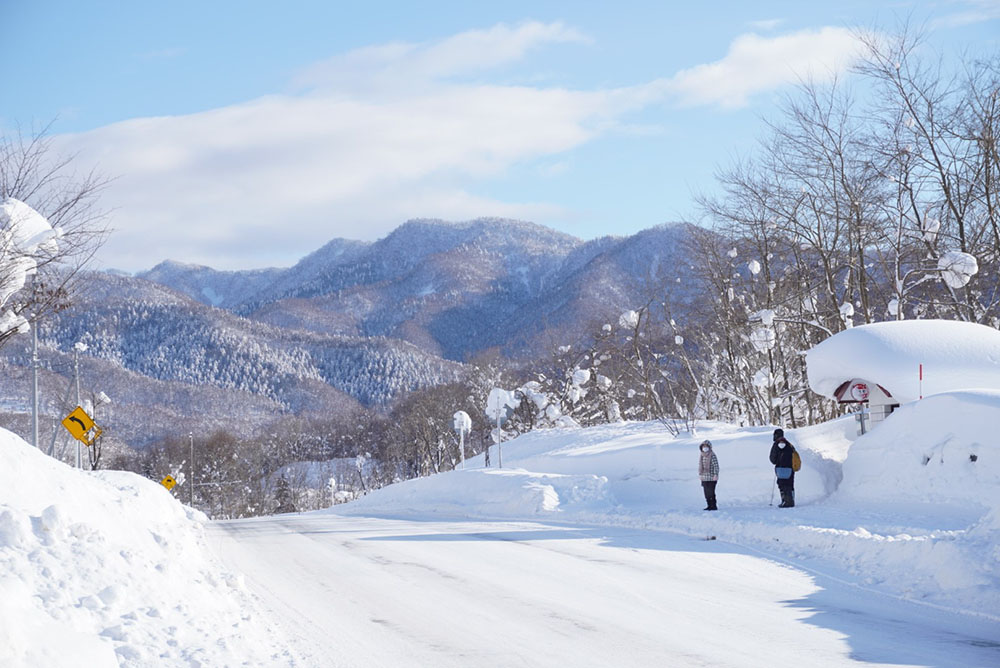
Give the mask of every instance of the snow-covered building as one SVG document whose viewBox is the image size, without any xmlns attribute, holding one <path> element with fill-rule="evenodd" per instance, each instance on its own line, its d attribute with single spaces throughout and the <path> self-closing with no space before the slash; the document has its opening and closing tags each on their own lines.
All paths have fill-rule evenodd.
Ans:
<svg viewBox="0 0 1000 668">
<path fill-rule="evenodd" d="M 899 405 L 933 394 L 966 389 L 1000 389 L 1000 331 L 983 325 L 957 321 L 929 320 L 905 320 L 876 323 L 847 329 L 825 340 L 806 353 L 807 372 L 810 388 L 821 395 L 846 403 L 857 403 L 867 408 L 867 417 L 873 425 L 883 420 Z"/>
</svg>

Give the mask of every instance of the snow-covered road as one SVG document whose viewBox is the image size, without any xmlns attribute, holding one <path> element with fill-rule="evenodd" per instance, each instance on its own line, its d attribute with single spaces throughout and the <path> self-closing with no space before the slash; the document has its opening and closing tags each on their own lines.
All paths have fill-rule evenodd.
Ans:
<svg viewBox="0 0 1000 668">
<path fill-rule="evenodd" d="M 707 666 L 842 665 L 1000 666 L 1000 646 L 995 622 L 951 613 L 892 598 L 774 560 L 720 540 L 710 541 L 657 531 L 511 522 L 374 519 L 317 513 L 215 523 L 209 526 L 209 541 L 229 567 L 246 574 L 248 587 L 259 596 L 267 615 L 291 638 L 304 666 Z"/>
</svg>

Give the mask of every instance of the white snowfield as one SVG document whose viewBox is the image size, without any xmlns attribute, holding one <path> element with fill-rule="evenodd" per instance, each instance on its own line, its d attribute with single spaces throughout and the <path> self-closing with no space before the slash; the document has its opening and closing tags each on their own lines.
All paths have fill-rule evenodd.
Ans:
<svg viewBox="0 0 1000 668">
<path fill-rule="evenodd" d="M 8 432 L 0 432 L 5 461 L 0 475 L 0 666 L 702 666 L 843 665 L 1000 666 L 1000 448 L 994 436 L 1000 420 L 1000 390 L 943 393 L 900 408 L 878 428 L 854 442 L 851 419 L 786 432 L 805 462 L 796 479 L 797 508 L 779 509 L 772 503 L 771 429 L 700 423 L 696 433 L 674 437 L 659 423 L 625 423 L 592 428 L 537 431 L 502 445 L 505 470 L 483 469 L 481 456 L 460 470 L 386 487 L 352 503 L 315 513 L 207 524 L 154 483 L 126 473 L 82 473 L 50 460 Z M 698 442 L 711 439 L 720 462 L 719 512 L 706 512 L 697 475 Z"/>
</svg>

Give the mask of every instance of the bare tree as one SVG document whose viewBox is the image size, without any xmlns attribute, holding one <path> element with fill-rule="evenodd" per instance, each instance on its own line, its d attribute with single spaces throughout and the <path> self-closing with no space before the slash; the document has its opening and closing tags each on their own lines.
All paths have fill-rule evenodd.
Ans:
<svg viewBox="0 0 1000 668">
<path fill-rule="evenodd" d="M 896 182 L 902 194 L 897 216 L 915 233 L 923 237 L 928 265 L 924 274 L 938 278 L 937 290 L 946 294 L 947 299 L 924 293 L 921 297 L 929 314 L 981 322 L 991 322 L 997 318 L 996 271 L 985 271 L 972 276 L 967 285 L 956 285 L 934 264 L 947 250 L 975 256 L 981 267 L 994 267 L 1000 257 L 1000 221 L 997 137 L 1000 124 L 998 113 L 1000 82 L 1000 54 L 995 52 L 981 59 L 963 59 L 958 69 L 951 68 L 941 59 L 928 59 L 924 34 L 903 25 L 895 36 L 872 32 L 860 34 L 868 53 L 856 71 L 876 85 L 878 102 L 872 110 L 888 129 L 877 145 L 890 147 L 891 152 L 880 156 L 888 177 Z"/>
<path fill-rule="evenodd" d="M 37 266 L 30 287 L 15 294 L 7 307 L 30 323 L 68 305 L 79 286 L 79 274 L 106 238 L 105 211 L 99 207 L 99 197 L 110 181 L 93 171 L 80 174 L 74 170 L 74 155 L 57 155 L 47 127 L 26 136 L 19 131 L 9 136 L 0 136 L 0 202 L 10 197 L 31 206 L 62 232 L 57 251 L 48 246 L 26 258 Z M 0 257 L 8 253 L 16 255 L 21 251 L 6 246 L 12 243 L 7 235 L 0 234 Z M 10 279 L 13 268 L 4 263 L 0 267 L 0 283 Z M 0 332 L 0 347 L 17 332 L 16 328 Z"/>
</svg>

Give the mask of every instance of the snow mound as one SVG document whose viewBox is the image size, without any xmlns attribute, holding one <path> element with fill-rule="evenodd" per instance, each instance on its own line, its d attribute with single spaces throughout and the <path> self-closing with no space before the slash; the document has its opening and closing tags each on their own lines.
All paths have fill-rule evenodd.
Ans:
<svg viewBox="0 0 1000 668">
<path fill-rule="evenodd" d="M 955 390 L 974 388 L 1000 389 L 1000 332 L 984 325 L 955 321 L 931 320 L 906 320 L 877 323 L 850 328 L 828 338 L 806 353 L 808 379 L 811 390 L 831 398 L 840 384 L 853 378 L 862 378 L 881 385 L 900 403 L 916 400 L 921 395 L 920 365 L 923 365 L 922 396 Z"/>
<path fill-rule="evenodd" d="M 134 474 L 119 472 L 82 472 L 47 457 L 10 432 L 0 429 L 0 446 L 5 458 L 0 470 L 0 626 L 0 665 L 7 667 L 92 667 L 170 665 L 287 665 L 264 619 L 250 613 L 255 609 L 240 578 L 221 569 L 207 551 L 203 535 L 204 516 L 181 505 L 161 486 Z"/>
<path fill-rule="evenodd" d="M 910 574 L 910 588 L 969 602 L 990 601 L 979 608 L 997 610 L 1000 600 L 1000 447 L 994 438 L 1000 419 L 1000 390 L 965 390 L 938 394 L 901 406 L 876 429 L 856 440 L 843 467 L 843 481 L 831 500 L 834 504 L 856 508 L 904 508 L 911 515 L 937 516 L 938 524 L 946 524 L 951 528 L 925 532 L 904 531 L 865 542 L 873 546 L 862 555 L 883 568 L 894 564 L 897 572 Z"/>
<path fill-rule="evenodd" d="M 1000 449 L 995 436 L 1000 420 L 1000 390 L 966 390 L 938 394 L 900 407 L 878 428 L 857 439 L 843 467 L 843 481 L 838 492 L 839 497 L 877 501 L 909 499 L 920 502 L 961 505 L 974 504 L 990 510 L 1000 509 Z"/>
<path fill-rule="evenodd" d="M 719 488 L 727 505 L 768 505 L 775 477 L 769 459 L 773 427 L 740 429 L 720 423 L 700 423 L 697 433 L 671 434 L 661 422 L 605 425 L 588 428 L 536 430 L 503 444 L 503 469 L 483 469 L 483 455 L 468 460 L 468 469 L 416 479 L 379 489 L 349 505 L 351 511 L 398 514 L 447 512 L 452 515 L 486 517 L 531 517 L 550 511 L 602 512 L 615 507 L 653 511 L 701 507 L 704 501 L 697 470 L 700 443 L 709 437 L 719 458 L 721 470 Z M 797 498 L 804 502 L 819 501 L 835 489 L 840 479 L 840 462 L 850 443 L 845 434 L 854 427 L 850 419 L 786 433 L 802 454 L 803 468 L 796 476 Z"/>
<path fill-rule="evenodd" d="M 769 462 L 773 427 L 741 429 L 721 423 L 704 422 L 692 433 L 672 434 L 659 422 L 608 425 L 574 430 L 536 430 L 504 445 L 504 461 L 528 470 L 573 474 L 598 474 L 608 478 L 609 490 L 617 502 L 627 507 L 654 510 L 698 507 L 703 504 L 703 495 L 697 473 L 698 445 L 709 438 L 719 459 L 721 469 L 719 487 L 729 505 L 753 505 L 768 502 L 773 482 L 773 468 Z M 834 453 L 813 450 L 813 433 L 842 432 L 843 427 L 829 425 L 811 429 L 787 430 L 788 436 L 800 451 L 804 467 L 796 476 L 796 487 L 802 501 L 815 501 L 829 494 L 839 481 L 839 467 Z M 826 443 L 828 439 L 820 438 L 817 442 Z"/>
</svg>

